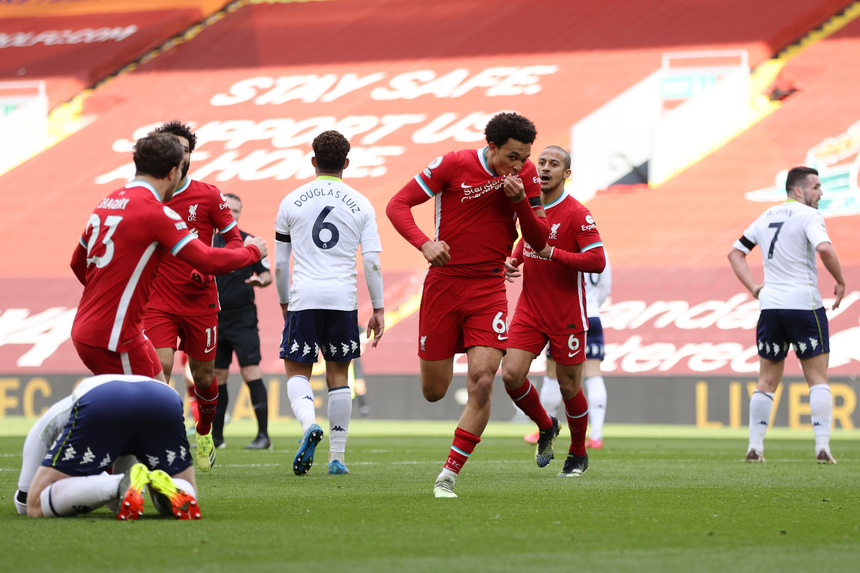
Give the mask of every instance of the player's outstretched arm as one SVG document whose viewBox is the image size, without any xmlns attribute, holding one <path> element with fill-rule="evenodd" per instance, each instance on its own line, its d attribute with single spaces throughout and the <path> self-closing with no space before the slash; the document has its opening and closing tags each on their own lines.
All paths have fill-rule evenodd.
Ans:
<svg viewBox="0 0 860 573">
<path fill-rule="evenodd" d="M 216 275 L 225 274 L 258 261 L 267 255 L 265 243 L 261 238 L 249 237 L 246 246 L 240 249 L 222 249 L 209 247 L 196 239 L 187 242 L 174 255 L 181 260 L 189 264 L 194 268 L 205 273 Z"/>
<path fill-rule="evenodd" d="M 226 231 L 222 232 L 221 235 L 225 242 L 224 248 L 231 249 L 235 249 L 240 248 L 248 243 L 243 241 L 242 237 L 237 225 L 234 225 Z"/>
<path fill-rule="evenodd" d="M 825 267 L 832 276 L 836 282 L 834 290 L 835 300 L 832 309 L 838 308 L 845 293 L 846 286 L 840 263 L 832 244 L 828 242 L 824 242 L 819 244 L 816 249 Z"/>
<path fill-rule="evenodd" d="M 576 270 L 583 272 L 602 273 L 605 267 L 605 257 L 602 245 L 582 252 L 571 252 L 547 245 L 544 249 L 537 253 L 540 256 L 570 267 Z"/>
</svg>

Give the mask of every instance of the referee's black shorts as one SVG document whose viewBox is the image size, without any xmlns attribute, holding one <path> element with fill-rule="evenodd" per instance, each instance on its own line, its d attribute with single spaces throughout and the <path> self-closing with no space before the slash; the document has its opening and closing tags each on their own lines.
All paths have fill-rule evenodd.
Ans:
<svg viewBox="0 0 860 573">
<path fill-rule="evenodd" d="M 260 343 L 258 328 L 257 308 L 255 304 L 251 304 L 245 307 L 219 311 L 219 319 L 217 345 L 214 367 L 218 369 L 228 369 L 232 361 L 232 356 L 235 351 L 240 367 L 257 365 L 261 362 Z"/>
</svg>

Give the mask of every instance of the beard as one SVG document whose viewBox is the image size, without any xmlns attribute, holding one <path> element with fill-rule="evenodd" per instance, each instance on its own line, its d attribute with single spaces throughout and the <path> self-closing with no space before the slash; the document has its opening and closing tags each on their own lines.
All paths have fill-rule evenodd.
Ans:
<svg viewBox="0 0 860 573">
<path fill-rule="evenodd" d="M 180 179 L 184 180 L 187 176 L 188 172 L 190 168 L 190 159 L 189 162 L 185 163 L 182 169 L 182 178 Z"/>
</svg>

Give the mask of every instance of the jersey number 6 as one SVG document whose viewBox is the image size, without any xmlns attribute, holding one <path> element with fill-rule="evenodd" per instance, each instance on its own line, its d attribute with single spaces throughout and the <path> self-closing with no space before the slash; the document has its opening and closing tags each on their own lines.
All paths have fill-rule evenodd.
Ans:
<svg viewBox="0 0 860 573">
<path fill-rule="evenodd" d="M 339 232 L 336 226 L 330 222 L 325 222 L 325 219 L 334 208 L 333 206 L 326 206 L 320 213 L 315 222 L 313 228 L 312 237 L 315 245 L 319 248 L 324 250 L 333 248 L 339 242 Z M 323 240 L 322 235 L 324 230 L 328 231 L 330 235 L 327 240 Z"/>
</svg>

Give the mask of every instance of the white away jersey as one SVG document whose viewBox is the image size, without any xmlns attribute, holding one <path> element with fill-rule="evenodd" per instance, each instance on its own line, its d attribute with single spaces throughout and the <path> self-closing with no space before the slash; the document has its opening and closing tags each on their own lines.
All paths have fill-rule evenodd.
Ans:
<svg viewBox="0 0 860 573">
<path fill-rule="evenodd" d="M 604 245 L 605 267 L 603 273 L 583 273 L 586 291 L 587 318 L 600 318 L 600 307 L 611 292 L 612 277 L 610 264 L 608 254 Z"/>
<path fill-rule="evenodd" d="M 374 210 L 369 200 L 338 178 L 330 176 L 320 176 L 286 196 L 281 202 L 275 228 L 277 236 L 288 236 L 292 248 L 293 266 L 289 296 L 289 309 L 293 311 L 317 309 L 352 311 L 357 309 L 357 285 L 356 256 L 360 245 L 362 253 L 382 251 Z"/>
<path fill-rule="evenodd" d="M 822 215 L 818 210 L 791 199 L 785 203 L 769 208 L 744 231 L 743 236 L 732 245 L 746 254 L 757 244 L 761 246 L 764 271 L 764 284 L 759 296 L 761 310 L 777 309 L 813 310 L 824 306 L 818 289 L 816 247 L 823 242 L 830 242 Z"/>
</svg>

